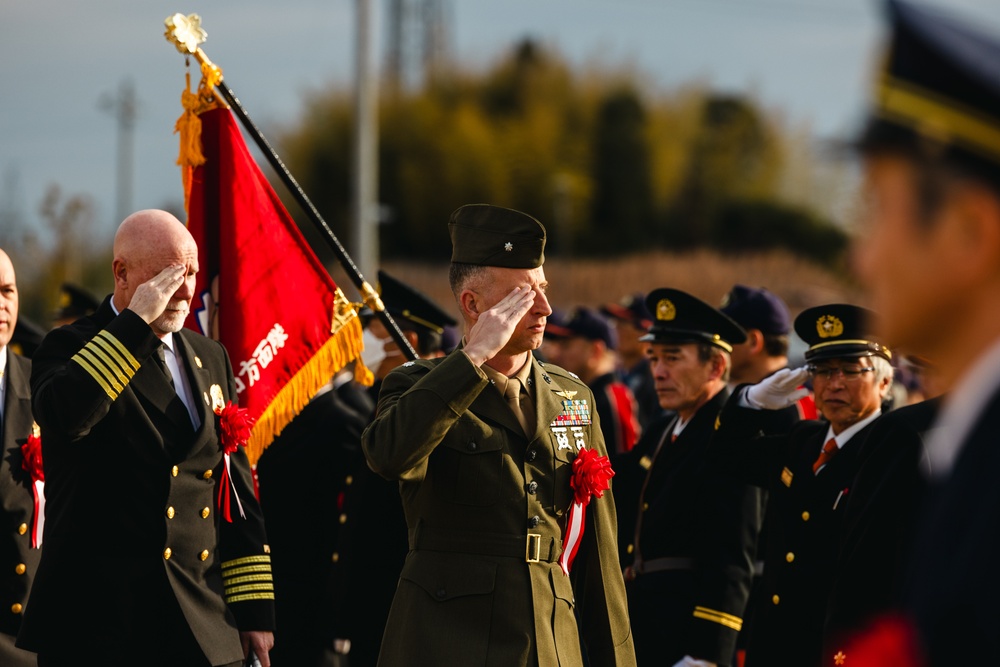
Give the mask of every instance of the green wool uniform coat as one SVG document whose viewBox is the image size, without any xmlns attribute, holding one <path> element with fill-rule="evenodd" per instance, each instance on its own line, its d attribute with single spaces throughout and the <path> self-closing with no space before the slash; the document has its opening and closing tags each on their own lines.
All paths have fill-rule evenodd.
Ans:
<svg viewBox="0 0 1000 667">
<path fill-rule="evenodd" d="M 127 309 L 116 317 L 107 298 L 94 315 L 49 332 L 32 359 L 32 411 L 41 427 L 46 497 L 46 518 L 42 555 L 18 639 L 18 646 L 64 660 L 86 647 L 100 664 L 226 665 L 243 662 L 239 630 L 274 630 L 274 594 L 263 520 L 253 489 L 250 464 L 241 446 L 230 457 L 232 523 L 220 518 L 217 501 L 223 461 L 218 420 L 212 411 L 213 394 L 234 402 L 238 399 L 229 358 L 221 344 L 185 329 L 172 335 L 185 369 L 201 424 L 196 431 L 182 404 L 179 418 L 170 407 L 177 396 L 155 360 L 160 340 L 139 316 Z M 236 493 L 245 513 L 240 516 Z"/>
<path fill-rule="evenodd" d="M 615 508 L 611 492 L 592 499 L 586 511 L 586 528 L 569 577 L 558 566 L 565 520 L 573 498 L 570 480 L 578 448 L 587 447 L 607 456 L 590 389 L 563 369 L 531 360 L 530 380 L 535 394 L 536 432 L 529 441 L 500 393 L 461 349 L 444 358 L 411 362 L 390 373 L 383 383 L 376 418 L 363 434 L 363 447 L 372 470 L 398 481 L 408 527 L 410 546 L 387 623 L 379 663 L 383 667 L 401 665 L 582 666 L 581 642 L 592 667 L 636 664 L 617 550 Z"/>
</svg>

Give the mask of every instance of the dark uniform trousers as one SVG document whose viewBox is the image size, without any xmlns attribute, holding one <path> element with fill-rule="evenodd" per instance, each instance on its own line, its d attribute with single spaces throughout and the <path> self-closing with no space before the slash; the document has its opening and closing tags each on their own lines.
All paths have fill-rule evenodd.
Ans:
<svg viewBox="0 0 1000 667">
<path fill-rule="evenodd" d="M 729 394 L 724 389 L 699 409 L 674 442 L 670 440 L 677 417 L 665 417 L 653 424 L 631 454 L 622 462 L 627 484 L 641 483 L 636 500 L 631 547 L 633 560 L 626 585 L 639 665 L 670 665 L 687 654 L 723 665 L 731 664 L 752 577 L 752 563 L 760 517 L 759 490 L 743 483 L 709 461 L 709 443 L 718 413 Z"/>
<path fill-rule="evenodd" d="M 269 550 L 248 460 L 241 446 L 230 455 L 228 495 L 233 521 L 222 519 L 217 507 L 224 462 L 214 404 L 239 400 L 228 356 L 220 344 L 185 329 L 172 335 L 176 352 L 189 383 L 200 426 L 195 430 L 189 417 L 175 418 L 167 408 L 177 397 L 155 359 L 160 342 L 146 323 L 129 309 L 116 316 L 107 298 L 94 315 L 48 333 L 32 359 L 32 409 L 41 428 L 46 484 L 46 521 L 42 556 L 18 639 L 18 646 L 46 653 L 43 659 L 64 661 L 91 654 L 103 664 L 228 665 L 243 659 L 238 630 L 274 631 L 274 597 Z"/>
<path fill-rule="evenodd" d="M 818 474 L 814 474 L 812 467 L 824 443 L 829 425 L 822 421 L 802 421 L 784 435 L 759 437 L 762 422 L 769 418 L 768 412 L 740 407 L 738 389 L 723 410 L 712 446 L 714 459 L 749 482 L 768 490 L 767 520 L 769 529 L 761 590 L 760 608 L 755 610 L 754 626 L 746 656 L 746 667 L 772 667 L 776 665 L 812 667 L 821 663 L 822 633 L 843 518 L 857 466 L 857 452 L 872 426 L 868 425 L 850 439 Z"/>
<path fill-rule="evenodd" d="M 336 667 L 347 664 L 347 657 L 337 651 L 337 640 L 351 639 L 351 617 L 359 612 L 360 598 L 351 599 L 347 593 L 355 570 L 350 535 L 356 515 L 354 505 L 358 466 L 364 464 L 359 438 L 370 417 L 368 412 L 360 413 L 332 387 L 317 396 L 289 423 L 263 454 L 257 464 L 259 492 L 272 552 L 278 624 L 271 659 L 273 667 Z"/>
<path fill-rule="evenodd" d="M 386 627 L 378 665 L 481 665 L 503 667 L 514 665 L 582 665 L 581 643 L 592 667 L 635 665 L 623 583 L 617 556 L 614 498 L 610 492 L 591 500 L 586 510 L 586 528 L 569 577 L 558 566 L 565 520 L 573 495 L 570 483 L 574 459 L 582 446 L 607 456 L 590 389 L 563 369 L 531 360 L 529 379 L 535 395 L 536 429 L 529 439 L 500 392 L 460 349 L 441 359 L 412 361 L 391 372 L 383 382 L 376 418 L 363 434 L 363 447 L 370 466 L 388 479 L 398 479 L 411 542 Z"/>
<path fill-rule="evenodd" d="M 34 500 L 31 476 L 23 467 L 22 447 L 32 432 L 33 422 L 30 401 L 31 360 L 18 356 L 8 347 L 6 371 L 0 381 L 6 383 L 1 433 L 2 437 L 2 456 L 0 460 L 0 513 L 3 529 L 0 533 L 0 629 L 0 665 L 7 667 L 34 667 L 36 655 L 14 646 L 40 557 L 40 550 L 31 547 L 34 516 Z"/>
</svg>

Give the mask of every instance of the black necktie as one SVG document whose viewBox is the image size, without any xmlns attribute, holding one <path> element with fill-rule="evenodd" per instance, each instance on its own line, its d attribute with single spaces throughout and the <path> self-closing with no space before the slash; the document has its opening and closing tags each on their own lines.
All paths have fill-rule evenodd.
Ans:
<svg viewBox="0 0 1000 667">
<path fill-rule="evenodd" d="M 165 344 L 161 343 L 157 348 L 157 354 L 158 364 L 166 379 L 171 388 L 175 388 L 173 378 L 169 368 L 166 363 L 165 356 Z"/>
</svg>

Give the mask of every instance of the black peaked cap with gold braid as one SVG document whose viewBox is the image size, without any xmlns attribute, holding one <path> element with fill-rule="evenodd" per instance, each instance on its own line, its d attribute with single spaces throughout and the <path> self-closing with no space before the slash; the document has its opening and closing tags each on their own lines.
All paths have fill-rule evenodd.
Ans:
<svg viewBox="0 0 1000 667">
<path fill-rule="evenodd" d="M 419 329 L 425 329 L 441 335 L 446 327 L 457 325 L 456 320 L 428 297 L 414 288 L 402 282 L 383 270 L 378 270 L 378 289 L 386 310 L 401 324 L 409 323 Z"/>
<path fill-rule="evenodd" d="M 1000 184 L 1000 41 L 938 10 L 893 0 L 888 0 L 887 6 L 891 28 L 891 39 L 884 66 L 879 76 L 875 98 L 867 126 L 858 144 L 863 152 L 884 149 L 898 149 L 948 161 L 995 184 Z"/>
<path fill-rule="evenodd" d="M 865 356 L 878 356 L 891 361 L 892 355 L 890 349 L 880 342 L 872 333 L 876 326 L 876 316 L 872 311 L 851 304 L 830 304 L 810 308 L 803 311 L 796 317 L 794 324 L 795 333 L 809 346 L 804 355 L 808 362 L 837 358 L 853 358 Z"/>
<path fill-rule="evenodd" d="M 661 288 L 651 291 L 646 298 L 647 307 L 654 317 L 653 324 L 640 340 L 657 343 L 685 343 L 706 342 L 729 352 L 733 351 L 732 346 L 746 341 L 746 332 L 739 324 L 717 309 L 695 297 L 680 290 L 669 288 Z"/>
<path fill-rule="evenodd" d="M 532 269 L 540 267 L 544 261 L 545 229 L 539 221 L 527 214 L 511 209 L 485 204 L 469 204 L 460 207 L 453 212 L 448 225 L 453 247 L 451 262 L 510 268 Z"/>
</svg>

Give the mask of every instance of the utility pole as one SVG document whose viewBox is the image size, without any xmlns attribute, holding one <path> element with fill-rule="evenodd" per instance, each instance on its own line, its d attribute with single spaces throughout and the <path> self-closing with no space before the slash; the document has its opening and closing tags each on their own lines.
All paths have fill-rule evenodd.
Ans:
<svg viewBox="0 0 1000 667">
<path fill-rule="evenodd" d="M 138 109 L 138 104 L 132 79 L 125 79 L 120 85 L 117 95 L 103 94 L 99 104 L 100 108 L 111 113 L 117 121 L 117 161 L 116 224 L 120 222 L 132 212 L 132 197 L 134 142 L 134 130 Z"/>
<path fill-rule="evenodd" d="M 379 263 L 377 161 L 378 85 L 373 65 L 372 0 L 356 0 L 355 104 L 354 137 L 352 160 L 352 235 L 350 253 L 354 258 L 363 276 L 369 278 L 376 272 Z"/>
</svg>

